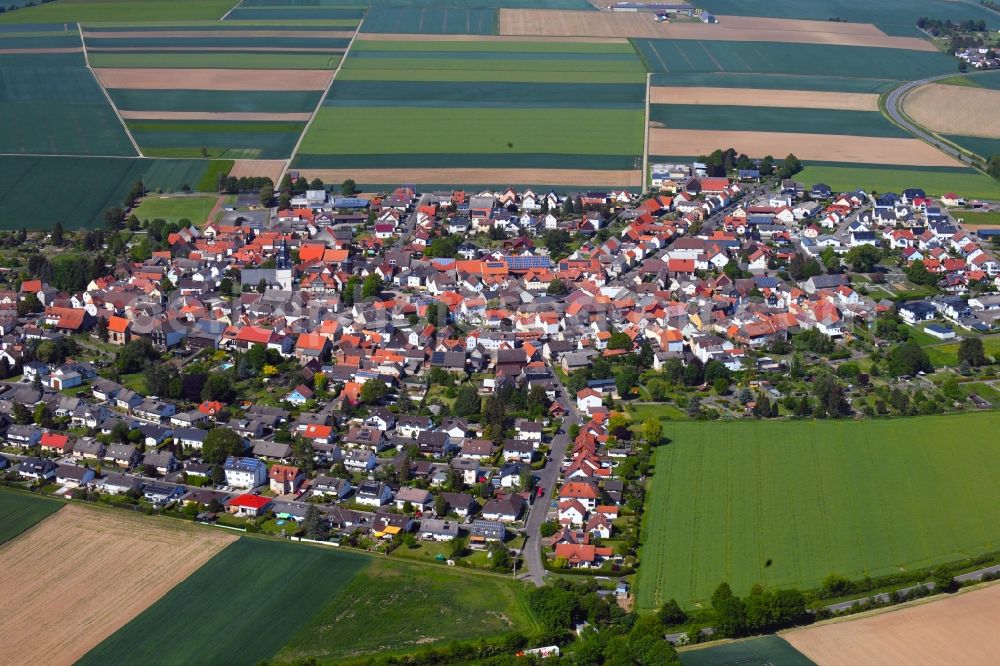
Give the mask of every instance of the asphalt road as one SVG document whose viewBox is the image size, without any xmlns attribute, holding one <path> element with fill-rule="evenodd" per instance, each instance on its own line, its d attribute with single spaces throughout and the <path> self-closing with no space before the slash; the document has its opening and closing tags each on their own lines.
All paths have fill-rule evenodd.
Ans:
<svg viewBox="0 0 1000 666">
<path fill-rule="evenodd" d="M 972 164 L 973 160 L 951 146 L 943 142 L 906 118 L 901 109 L 902 100 L 905 94 L 917 87 L 940 79 L 954 76 L 954 74 L 946 74 L 908 82 L 892 91 L 886 99 L 886 105 L 887 111 L 892 120 L 909 132 L 943 152 L 965 164 Z"/>
<path fill-rule="evenodd" d="M 559 400 L 568 413 L 567 417 L 563 420 L 562 433 L 555 436 L 550 445 L 550 459 L 542 470 L 537 471 L 538 485 L 544 489 L 544 496 L 536 499 L 529 512 L 525 528 L 526 541 L 523 550 L 524 560 L 528 571 L 524 577 L 538 586 L 544 585 L 545 570 L 542 559 L 540 528 L 545 521 L 554 494 L 553 490 L 559 477 L 560 469 L 570 442 L 568 431 L 571 424 L 580 424 L 581 420 L 568 394 L 557 375 L 553 374 L 560 387 Z"/>
</svg>

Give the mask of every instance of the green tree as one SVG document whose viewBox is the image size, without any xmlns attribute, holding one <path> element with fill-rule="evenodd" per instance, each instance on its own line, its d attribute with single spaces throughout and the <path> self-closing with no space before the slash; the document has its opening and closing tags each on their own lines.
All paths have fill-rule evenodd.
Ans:
<svg viewBox="0 0 1000 666">
<path fill-rule="evenodd" d="M 845 260 L 854 272 L 867 273 L 872 272 L 881 259 L 881 253 L 876 247 L 866 244 L 852 248 L 845 256 Z"/>
<path fill-rule="evenodd" d="M 474 386 L 464 385 L 458 391 L 453 410 L 454 414 L 459 417 L 465 417 L 479 414 L 481 409 L 480 398 Z"/>
<path fill-rule="evenodd" d="M 274 197 L 274 189 L 272 185 L 266 183 L 261 188 L 259 192 L 259 202 L 262 207 L 267 208 L 270 206 Z"/>
<path fill-rule="evenodd" d="M 365 278 L 362 287 L 362 298 L 365 299 L 378 295 L 383 287 L 383 280 L 379 275 L 373 272 Z"/>
<path fill-rule="evenodd" d="M 53 227 L 51 234 L 51 243 L 56 246 L 61 246 L 64 241 L 64 231 L 61 223 L 57 222 Z"/>
<path fill-rule="evenodd" d="M 363 403 L 370 405 L 378 403 L 388 392 L 388 388 L 386 387 L 385 383 L 376 379 L 365 382 L 360 391 L 360 398 Z"/>
<path fill-rule="evenodd" d="M 934 274 L 928 271 L 923 261 L 918 260 L 912 262 L 905 270 L 906 276 L 909 281 L 922 286 L 934 287 L 939 283 L 939 278 Z"/>
<path fill-rule="evenodd" d="M 716 615 L 715 629 L 723 636 L 732 637 L 741 635 L 746 630 L 746 610 L 743 601 L 733 593 L 728 583 L 723 582 L 716 588 L 711 598 L 712 607 Z"/>
<path fill-rule="evenodd" d="M 959 343 L 958 356 L 959 363 L 966 362 L 973 367 L 979 367 L 987 363 L 983 344 L 981 338 L 965 338 Z"/>
<path fill-rule="evenodd" d="M 676 600 L 670 599 L 660 608 L 657 615 L 661 623 L 666 626 L 672 626 L 682 624 L 687 621 L 687 615 L 680 607 Z"/>
<path fill-rule="evenodd" d="M 914 375 L 920 372 L 933 372 L 933 367 L 925 350 L 920 347 L 915 341 L 910 340 L 892 348 L 888 354 L 886 359 L 888 372 L 893 376 Z"/>
<path fill-rule="evenodd" d="M 310 539 L 319 540 L 325 538 L 327 533 L 327 524 L 318 507 L 314 504 L 309 504 L 306 511 L 303 523 L 306 537 Z"/>
<path fill-rule="evenodd" d="M 346 179 L 341 185 L 341 194 L 345 197 L 350 197 L 354 195 L 357 190 L 355 181 L 351 179 Z"/>
<path fill-rule="evenodd" d="M 211 401 L 218 401 L 228 403 L 232 402 L 236 395 L 231 377 L 226 374 L 211 374 L 206 380 L 201 393 L 202 400 Z"/>
<path fill-rule="evenodd" d="M 644 441 L 654 446 L 660 443 L 662 439 L 662 423 L 657 419 L 650 418 L 643 421 L 642 426 L 642 437 Z"/>
<path fill-rule="evenodd" d="M 825 247 L 820 254 L 820 258 L 828 271 L 836 270 L 840 265 L 840 260 L 835 250 L 831 247 Z"/>
<path fill-rule="evenodd" d="M 567 293 L 567 288 L 564 282 L 560 279 L 557 278 L 552 280 L 547 287 L 546 292 L 549 295 L 561 295 Z"/>
<path fill-rule="evenodd" d="M 203 442 L 202 457 L 206 463 L 220 465 L 229 457 L 242 455 L 243 449 L 243 440 L 238 434 L 228 428 L 220 426 L 208 431 Z"/>
<path fill-rule="evenodd" d="M 25 405 L 19 402 L 14 402 L 14 405 L 12 409 L 11 415 L 15 423 L 19 425 L 27 425 L 33 423 L 33 416 L 29 410 L 25 406 Z"/>
</svg>

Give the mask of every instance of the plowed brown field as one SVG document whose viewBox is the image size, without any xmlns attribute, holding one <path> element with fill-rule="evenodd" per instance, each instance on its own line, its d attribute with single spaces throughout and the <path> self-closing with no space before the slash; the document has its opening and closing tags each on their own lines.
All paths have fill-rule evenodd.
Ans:
<svg viewBox="0 0 1000 666">
<path fill-rule="evenodd" d="M 145 89 L 228 90 L 322 90 L 326 88 L 334 73 L 326 70 L 242 70 L 220 69 L 163 69 L 95 68 L 94 71 L 104 88 Z"/>
<path fill-rule="evenodd" d="M 875 94 L 738 88 L 684 87 L 650 87 L 650 103 L 659 104 L 736 105 L 742 106 L 877 111 L 879 95 Z"/>
</svg>

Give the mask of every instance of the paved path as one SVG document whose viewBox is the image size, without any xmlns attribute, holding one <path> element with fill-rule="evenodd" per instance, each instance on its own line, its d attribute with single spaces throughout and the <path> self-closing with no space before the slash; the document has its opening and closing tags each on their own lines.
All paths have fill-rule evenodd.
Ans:
<svg viewBox="0 0 1000 666">
<path fill-rule="evenodd" d="M 544 489 L 543 497 L 537 498 L 530 510 L 525 528 L 526 540 L 523 551 L 527 572 L 525 578 L 538 586 L 544 585 L 545 569 L 543 563 L 540 529 L 546 518 L 554 493 L 553 493 L 568 446 L 570 442 L 568 431 L 571 424 L 580 424 L 580 418 L 558 376 L 553 372 L 556 381 L 559 385 L 559 394 L 557 398 L 567 411 L 567 417 L 563 420 L 562 433 L 555 436 L 550 445 L 550 459 L 542 470 L 536 474 L 539 478 L 538 485 Z"/>
<path fill-rule="evenodd" d="M 922 85 L 941 79 L 955 76 L 953 72 L 906 83 L 892 91 L 886 99 L 886 109 L 891 119 L 907 131 L 964 164 L 973 165 L 973 160 L 949 144 L 944 142 L 909 120 L 903 112 L 901 107 L 903 99 L 908 92 Z"/>
</svg>

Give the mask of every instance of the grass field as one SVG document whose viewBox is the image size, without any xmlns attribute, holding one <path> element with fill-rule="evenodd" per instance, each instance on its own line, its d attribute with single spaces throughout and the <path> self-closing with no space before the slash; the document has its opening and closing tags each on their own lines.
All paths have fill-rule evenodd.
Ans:
<svg viewBox="0 0 1000 666">
<path fill-rule="evenodd" d="M 720 72 L 731 73 L 814 75 L 845 77 L 862 76 L 867 79 L 899 79 L 914 80 L 934 74 L 952 72 L 955 67 L 953 59 L 942 53 L 868 47 L 768 42 L 736 42 L 697 40 L 658 40 L 636 39 L 634 43 L 649 72 L 660 73 Z"/>
<path fill-rule="evenodd" d="M 650 108 L 650 121 L 663 123 L 667 127 L 683 129 L 713 129 L 720 130 L 815 133 L 881 137 L 910 137 L 907 133 L 889 121 L 877 111 L 866 111 L 713 105 L 675 104 L 652 104 Z"/>
<path fill-rule="evenodd" d="M 795 176 L 798 181 L 808 184 L 825 183 L 835 190 L 848 191 L 863 187 L 866 191 L 885 192 L 892 191 L 899 192 L 907 188 L 921 188 L 931 195 L 941 195 L 952 191 L 968 198 L 1000 198 L 1000 182 L 971 169 L 918 169 L 901 167 L 885 168 L 850 165 L 810 165 Z"/>
<path fill-rule="evenodd" d="M 972 152 L 984 159 L 987 160 L 994 155 L 1000 154 L 1000 139 L 948 134 L 944 134 L 943 137 L 963 148 Z"/>
<path fill-rule="evenodd" d="M 774 74 L 762 74 L 731 72 L 672 73 L 653 74 L 651 78 L 651 86 L 679 86 L 789 90 L 867 93 L 878 93 L 885 92 L 894 87 L 895 81 L 890 79 L 842 77 L 814 75 Z"/>
<path fill-rule="evenodd" d="M 138 3 L 133 0 L 61 0 L 0 14 L 0 24 L 27 24 L 81 22 L 119 22 L 123 20 L 144 21 L 202 19 L 219 19 L 234 4 L 233 0 L 144 0 Z"/>
<path fill-rule="evenodd" d="M 226 548 L 149 608 L 87 654 L 78 664 L 137 663 L 180 664 L 191 663 L 253 664 L 272 657 L 296 629 L 306 624 L 332 598 L 340 593 L 369 560 L 363 556 L 322 548 L 249 538 L 242 538 Z"/>
<path fill-rule="evenodd" d="M 202 148 L 213 158 L 234 159 L 264 159 L 289 157 L 294 146 L 305 125 L 299 122 L 202 121 L 143 120 L 127 122 L 131 133 L 146 155 L 159 157 L 194 158 L 203 156 Z"/>
<path fill-rule="evenodd" d="M 526 588 L 524 584 L 503 578 L 439 567 L 376 559 L 352 580 L 349 585 L 310 622 L 302 627 L 275 659 L 274 663 L 297 663 L 314 658 L 321 663 L 374 653 L 381 655 L 397 653 L 456 640 L 469 640 L 516 631 L 532 634 L 538 630 L 526 605 Z"/>
<path fill-rule="evenodd" d="M 64 505 L 60 502 L 40 497 L 0 489 L 0 544 L 12 539 L 58 510 Z"/>
<path fill-rule="evenodd" d="M 727 580 L 739 595 L 756 583 L 812 589 L 832 572 L 853 578 L 881 575 L 941 563 L 1000 549 L 1000 504 L 992 471 L 1000 462 L 1000 445 L 986 434 L 1000 426 L 1000 413 L 984 412 L 949 416 L 851 422 L 839 421 L 688 423 L 669 424 L 664 434 L 673 441 L 657 451 L 655 474 L 650 485 L 637 587 L 637 608 L 650 611 L 672 597 L 687 607 L 706 603 L 716 585 Z"/>
<path fill-rule="evenodd" d="M 981 212 L 960 210 L 953 210 L 953 216 L 964 219 L 964 224 L 973 226 L 982 225 L 1000 225 L 1000 211 Z"/>
<path fill-rule="evenodd" d="M 193 223 L 200 226 L 206 219 L 219 198 L 215 196 L 184 196 L 168 197 L 149 196 L 143 199 L 138 207 L 134 212 L 140 220 L 164 219 L 169 222 L 177 222 L 182 219 L 188 219 Z"/>
<path fill-rule="evenodd" d="M 797 651 L 782 638 L 773 635 L 724 643 L 707 647 L 701 647 L 678 651 L 682 666 L 811 666 L 815 663 Z"/>
<path fill-rule="evenodd" d="M 104 207 L 120 202 L 137 180 L 142 180 L 150 191 L 179 191 L 185 183 L 195 190 L 212 191 L 216 189 L 218 173 L 228 173 L 234 163 L 223 160 L 152 160 L 132 158 L 106 158 L 28 157 L 14 156 L 0 159 L 0 229 L 17 229 L 23 226 L 33 229 L 49 229 L 58 221 L 67 229 L 86 228 L 102 224 L 100 217 Z M 47 197 L 50 182 L 60 182 L 60 197 Z M 38 205 L 44 199 L 46 206 Z"/>
<path fill-rule="evenodd" d="M 227 112 L 289 113 L 313 111 L 321 96 L 322 91 L 236 91 L 214 90 L 162 90 L 110 89 L 109 93 L 118 109 L 122 111 L 187 111 L 220 113 Z"/>
<path fill-rule="evenodd" d="M 374 7 L 366 14 L 362 30 L 370 33 L 457 34 L 496 35 L 498 31 L 497 10 L 488 8 L 424 7 L 403 8 L 399 7 Z"/>
<path fill-rule="evenodd" d="M 931 343 L 925 349 L 932 364 L 936 367 L 955 367 L 959 366 L 958 354 L 959 342 L 941 344 Z M 984 353 L 988 356 L 1000 358 L 1000 335 L 988 335 L 981 338 L 983 343 Z"/>
</svg>

